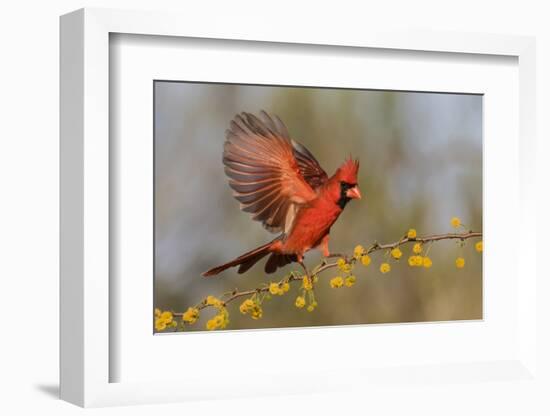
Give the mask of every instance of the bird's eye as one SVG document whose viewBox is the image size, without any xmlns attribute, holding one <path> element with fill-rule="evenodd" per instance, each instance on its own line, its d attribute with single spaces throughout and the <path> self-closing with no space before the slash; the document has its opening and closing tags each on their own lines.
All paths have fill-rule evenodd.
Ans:
<svg viewBox="0 0 550 416">
<path fill-rule="evenodd" d="M 352 184 L 344 181 L 341 181 L 341 187 L 343 190 L 347 190 L 352 188 L 356 186 L 356 184 Z"/>
</svg>

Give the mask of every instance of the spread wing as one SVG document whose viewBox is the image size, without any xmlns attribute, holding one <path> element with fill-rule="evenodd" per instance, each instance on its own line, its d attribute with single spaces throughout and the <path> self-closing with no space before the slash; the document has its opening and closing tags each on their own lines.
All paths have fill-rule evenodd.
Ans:
<svg viewBox="0 0 550 416">
<path fill-rule="evenodd" d="M 297 162 L 302 175 L 308 184 L 314 189 L 315 189 L 322 185 L 328 180 L 328 176 L 324 170 L 321 167 L 318 162 L 308 149 L 299 143 L 291 139 L 291 142 L 293 146 L 294 156 Z"/>
<path fill-rule="evenodd" d="M 231 120 L 230 129 L 226 131 L 226 141 L 224 147 L 223 161 L 230 186 L 233 190 L 235 198 L 240 202 L 242 210 L 252 214 L 252 219 L 262 222 L 265 228 L 272 232 L 289 232 L 296 214 L 301 206 L 316 198 L 316 193 L 303 175 L 301 166 L 310 166 L 306 162 L 298 162 L 297 153 L 305 160 L 309 158 L 301 150 L 297 152 L 283 123 L 276 117 L 272 118 L 266 113 L 262 111 L 259 118 L 249 113 L 242 113 Z"/>
</svg>

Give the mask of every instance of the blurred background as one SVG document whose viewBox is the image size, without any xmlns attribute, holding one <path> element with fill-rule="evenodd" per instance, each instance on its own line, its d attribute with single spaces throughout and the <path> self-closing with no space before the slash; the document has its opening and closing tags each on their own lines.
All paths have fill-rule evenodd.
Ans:
<svg viewBox="0 0 550 416">
<path fill-rule="evenodd" d="M 291 136 L 310 150 L 330 176 L 348 154 L 360 159 L 359 185 L 364 199 L 350 203 L 331 230 L 330 248 L 332 252 L 351 252 L 357 244 L 396 242 L 409 228 L 416 228 L 419 235 L 451 232 L 450 218 L 458 215 L 469 230 L 482 231 L 482 97 L 478 95 L 213 84 L 155 81 L 155 306 L 163 310 L 184 311 L 209 295 L 219 296 L 226 291 L 252 289 L 270 281 L 277 281 L 289 271 L 299 269 L 291 265 L 268 277 L 263 271 L 264 259 L 242 276 L 231 269 L 213 278 L 203 278 L 200 273 L 275 238 L 241 210 L 233 197 L 223 170 L 222 155 L 225 130 L 235 114 L 244 111 L 257 114 L 262 109 L 279 116 L 287 126 Z M 258 320 L 239 314 L 239 301 L 229 304 L 230 329 L 482 319 L 482 258 L 474 249 L 475 240 L 468 240 L 462 249 L 453 241 L 436 242 L 429 251 L 434 264 L 431 269 L 408 267 L 407 259 L 413 246 L 405 246 L 400 262 L 392 261 L 392 272 L 383 275 L 377 270 L 384 253 L 374 253 L 370 267 L 356 266 L 357 283 L 351 288 L 330 289 L 328 281 L 338 273 L 329 271 L 322 275 L 316 289 L 317 308 L 311 313 L 293 306 L 299 287 L 295 283 L 287 295 L 274 297 L 263 305 L 263 318 Z M 187 329 L 204 330 L 206 321 L 216 312 L 204 310 L 199 322 Z M 322 256 L 316 251 L 310 251 L 304 259 L 308 265 L 315 266 Z M 465 269 L 457 270 L 453 260 L 460 255 L 466 259 Z"/>
</svg>

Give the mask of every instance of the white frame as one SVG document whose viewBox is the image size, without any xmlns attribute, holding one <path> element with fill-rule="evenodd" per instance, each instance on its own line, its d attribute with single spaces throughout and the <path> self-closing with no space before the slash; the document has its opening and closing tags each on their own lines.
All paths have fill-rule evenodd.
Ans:
<svg viewBox="0 0 550 416">
<path fill-rule="evenodd" d="M 109 33 L 120 33 L 345 46 L 514 56 L 519 59 L 520 79 L 520 123 L 521 207 L 520 242 L 536 241 L 536 218 L 525 213 L 536 213 L 533 185 L 535 150 L 535 43 L 533 38 L 510 36 L 453 33 L 409 32 L 405 33 L 368 31 L 339 33 L 327 39 L 322 28 L 312 28 L 305 33 L 290 29 L 283 32 L 276 25 L 267 23 L 250 29 L 246 35 L 234 33 L 235 23 L 221 20 L 207 29 L 190 16 L 176 14 L 90 9 L 83 9 L 61 17 L 61 320 L 61 398 L 82 406 L 92 406 L 173 401 L 204 397 L 199 391 L 210 388 L 205 384 L 190 392 L 175 383 L 109 383 L 109 234 Z M 520 250 L 520 263 L 524 265 L 521 285 L 518 289 L 518 308 L 520 316 L 520 360 L 509 363 L 518 373 L 536 375 L 536 356 L 536 271 L 532 251 Z M 529 261 L 522 257 L 530 254 Z"/>
</svg>

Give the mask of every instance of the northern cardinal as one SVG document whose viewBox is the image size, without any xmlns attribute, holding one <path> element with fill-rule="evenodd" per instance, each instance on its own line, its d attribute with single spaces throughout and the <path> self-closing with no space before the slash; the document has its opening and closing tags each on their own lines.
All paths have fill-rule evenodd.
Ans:
<svg viewBox="0 0 550 416">
<path fill-rule="evenodd" d="M 252 220 L 261 221 L 266 230 L 281 234 L 270 242 L 246 253 L 229 262 L 204 272 L 203 276 L 215 275 L 231 267 L 239 266 L 238 273 L 244 273 L 263 257 L 270 255 L 264 270 L 268 274 L 292 262 L 303 264 L 303 256 L 309 249 L 318 248 L 326 258 L 330 254 L 328 246 L 330 229 L 351 199 L 361 199 L 361 194 L 357 184 L 358 160 L 346 159 L 330 179 L 315 158 L 304 146 L 290 138 L 287 128 L 277 116 L 270 116 L 262 110 L 259 117 L 244 112 L 234 117 L 226 134 L 223 156 L 226 174 L 229 178 L 229 185 L 234 191 L 233 195 L 240 203 L 241 210 L 252 214 Z"/>
</svg>

